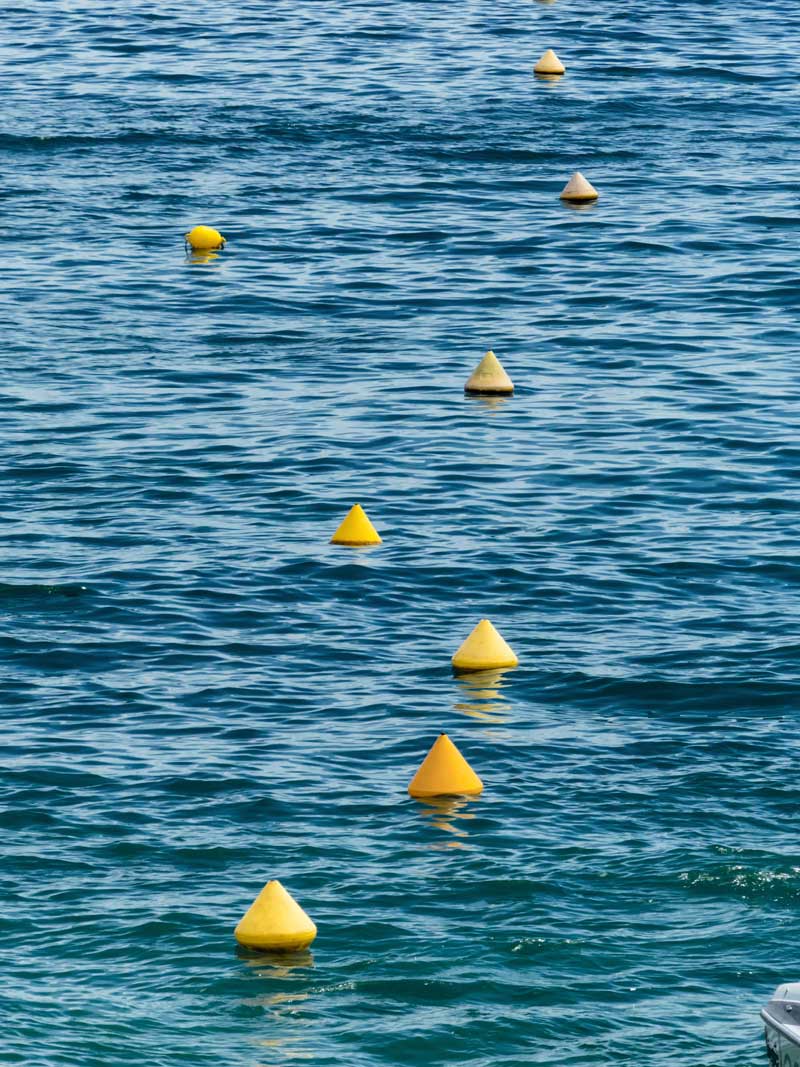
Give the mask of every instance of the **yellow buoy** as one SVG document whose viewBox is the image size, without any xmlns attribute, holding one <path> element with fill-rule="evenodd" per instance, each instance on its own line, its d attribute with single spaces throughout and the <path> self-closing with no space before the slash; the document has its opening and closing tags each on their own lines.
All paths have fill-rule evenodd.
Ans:
<svg viewBox="0 0 800 1067">
<path fill-rule="evenodd" d="M 184 235 L 185 239 L 194 251 L 210 251 L 223 247 L 225 243 L 225 238 L 216 230 L 207 226 L 200 225 L 195 227 L 190 231 Z"/>
<path fill-rule="evenodd" d="M 483 619 L 476 626 L 452 658 L 452 665 L 458 671 L 479 671 L 518 666 L 518 659 L 510 647 L 489 620 Z"/>
<path fill-rule="evenodd" d="M 563 75 L 565 72 L 565 67 L 552 49 L 547 49 L 534 66 L 534 73 L 542 75 Z"/>
<path fill-rule="evenodd" d="M 476 395 L 509 395 L 513 393 L 514 388 L 513 384 L 493 351 L 489 350 L 478 365 L 464 387 L 466 393 Z"/>
<path fill-rule="evenodd" d="M 354 504 L 331 539 L 331 543 L 350 546 L 362 546 L 382 543 L 382 540 L 360 504 Z"/>
<path fill-rule="evenodd" d="M 234 937 L 244 947 L 269 951 L 296 951 L 306 948 L 316 938 L 317 928 L 311 919 L 276 879 L 266 884 L 236 927 Z"/>
<path fill-rule="evenodd" d="M 483 784 L 456 747 L 446 734 L 442 733 L 434 743 L 414 777 L 408 788 L 409 794 L 416 798 L 456 794 L 465 795 L 476 795 L 482 792 Z"/>
<path fill-rule="evenodd" d="M 593 186 L 580 172 L 576 171 L 572 176 L 563 190 L 560 195 L 561 200 L 578 203 L 593 201 L 598 199 L 599 193 Z"/>
</svg>

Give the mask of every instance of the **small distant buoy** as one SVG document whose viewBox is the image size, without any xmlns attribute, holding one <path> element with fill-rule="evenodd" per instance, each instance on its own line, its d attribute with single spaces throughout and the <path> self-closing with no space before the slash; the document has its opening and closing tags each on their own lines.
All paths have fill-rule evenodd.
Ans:
<svg viewBox="0 0 800 1067">
<path fill-rule="evenodd" d="M 467 394 L 500 395 L 511 395 L 514 390 L 513 384 L 493 351 L 489 350 L 478 365 L 464 387 Z"/>
<path fill-rule="evenodd" d="M 299 951 L 309 946 L 316 936 L 318 928 L 277 879 L 266 884 L 236 927 L 234 935 L 237 941 L 245 947 L 268 951 Z"/>
<path fill-rule="evenodd" d="M 534 66 L 534 73 L 542 75 L 563 75 L 566 69 L 556 54 L 552 49 L 547 49 Z"/>
<path fill-rule="evenodd" d="M 518 663 L 518 659 L 510 647 L 489 620 L 483 619 L 476 626 L 452 658 L 452 666 L 458 671 L 478 671 L 516 667 Z"/>
<path fill-rule="evenodd" d="M 560 199 L 571 202 L 589 202 L 598 199 L 599 193 L 593 186 L 580 172 L 576 171 L 572 176 L 563 190 L 560 195 Z"/>
<path fill-rule="evenodd" d="M 442 733 L 434 743 L 407 789 L 410 795 L 417 798 L 451 795 L 479 795 L 483 789 L 483 784 L 456 747 L 446 734 Z"/>
<path fill-rule="evenodd" d="M 218 249 L 224 246 L 226 239 L 216 230 L 210 227 L 201 225 L 195 227 L 185 235 L 185 240 L 191 247 L 195 251 L 210 251 Z"/>
<path fill-rule="evenodd" d="M 380 544 L 382 540 L 360 504 L 354 504 L 331 539 L 331 543 L 349 546 L 360 546 Z"/>
</svg>

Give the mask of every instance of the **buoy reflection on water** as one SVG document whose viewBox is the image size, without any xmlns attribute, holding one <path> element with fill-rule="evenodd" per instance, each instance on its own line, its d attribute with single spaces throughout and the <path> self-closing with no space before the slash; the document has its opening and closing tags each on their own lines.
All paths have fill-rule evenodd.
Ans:
<svg viewBox="0 0 800 1067">
<path fill-rule="evenodd" d="M 508 686 L 502 680 L 508 669 L 496 669 L 457 675 L 456 682 L 466 698 L 453 704 L 454 710 L 461 712 L 488 723 L 501 724 L 509 721 L 513 703 L 501 691 Z"/>
</svg>

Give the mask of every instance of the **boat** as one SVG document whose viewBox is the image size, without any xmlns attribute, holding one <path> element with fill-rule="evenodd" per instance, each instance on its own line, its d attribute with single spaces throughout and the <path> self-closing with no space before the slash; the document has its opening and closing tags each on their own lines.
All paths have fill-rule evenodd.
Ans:
<svg viewBox="0 0 800 1067">
<path fill-rule="evenodd" d="M 763 1007 L 760 1013 L 765 1025 L 765 1035 L 769 1060 L 772 1067 L 800 1067 L 800 981 L 779 986 L 768 1003 Z"/>
</svg>

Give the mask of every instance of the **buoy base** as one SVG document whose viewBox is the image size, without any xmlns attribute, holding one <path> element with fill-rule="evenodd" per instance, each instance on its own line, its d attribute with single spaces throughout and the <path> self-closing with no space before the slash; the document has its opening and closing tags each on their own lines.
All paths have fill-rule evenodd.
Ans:
<svg viewBox="0 0 800 1067">
<path fill-rule="evenodd" d="M 415 790 L 409 789 L 409 795 L 414 799 L 431 799 L 441 797 L 478 796 L 483 792 L 483 787 L 479 788 L 454 790 L 450 792 L 435 791 L 431 792 Z"/>
<path fill-rule="evenodd" d="M 593 202 L 599 199 L 599 194 L 583 196 L 564 196 L 563 194 L 559 197 L 562 201 L 570 203 L 586 203 Z"/>
<path fill-rule="evenodd" d="M 289 953 L 299 952 L 308 948 L 314 940 L 316 933 L 285 941 L 260 941 L 256 943 L 252 940 L 244 940 L 236 934 L 236 942 L 244 948 L 255 951 L 266 952 Z"/>
<path fill-rule="evenodd" d="M 500 388 L 469 388 L 465 387 L 465 394 L 475 396 L 508 396 L 513 395 L 514 389 Z"/>
<path fill-rule="evenodd" d="M 515 659 L 502 662 L 482 663 L 473 665 L 460 663 L 452 665 L 454 674 L 471 673 L 476 673 L 501 669 L 510 669 L 518 666 L 518 660 Z"/>
</svg>

